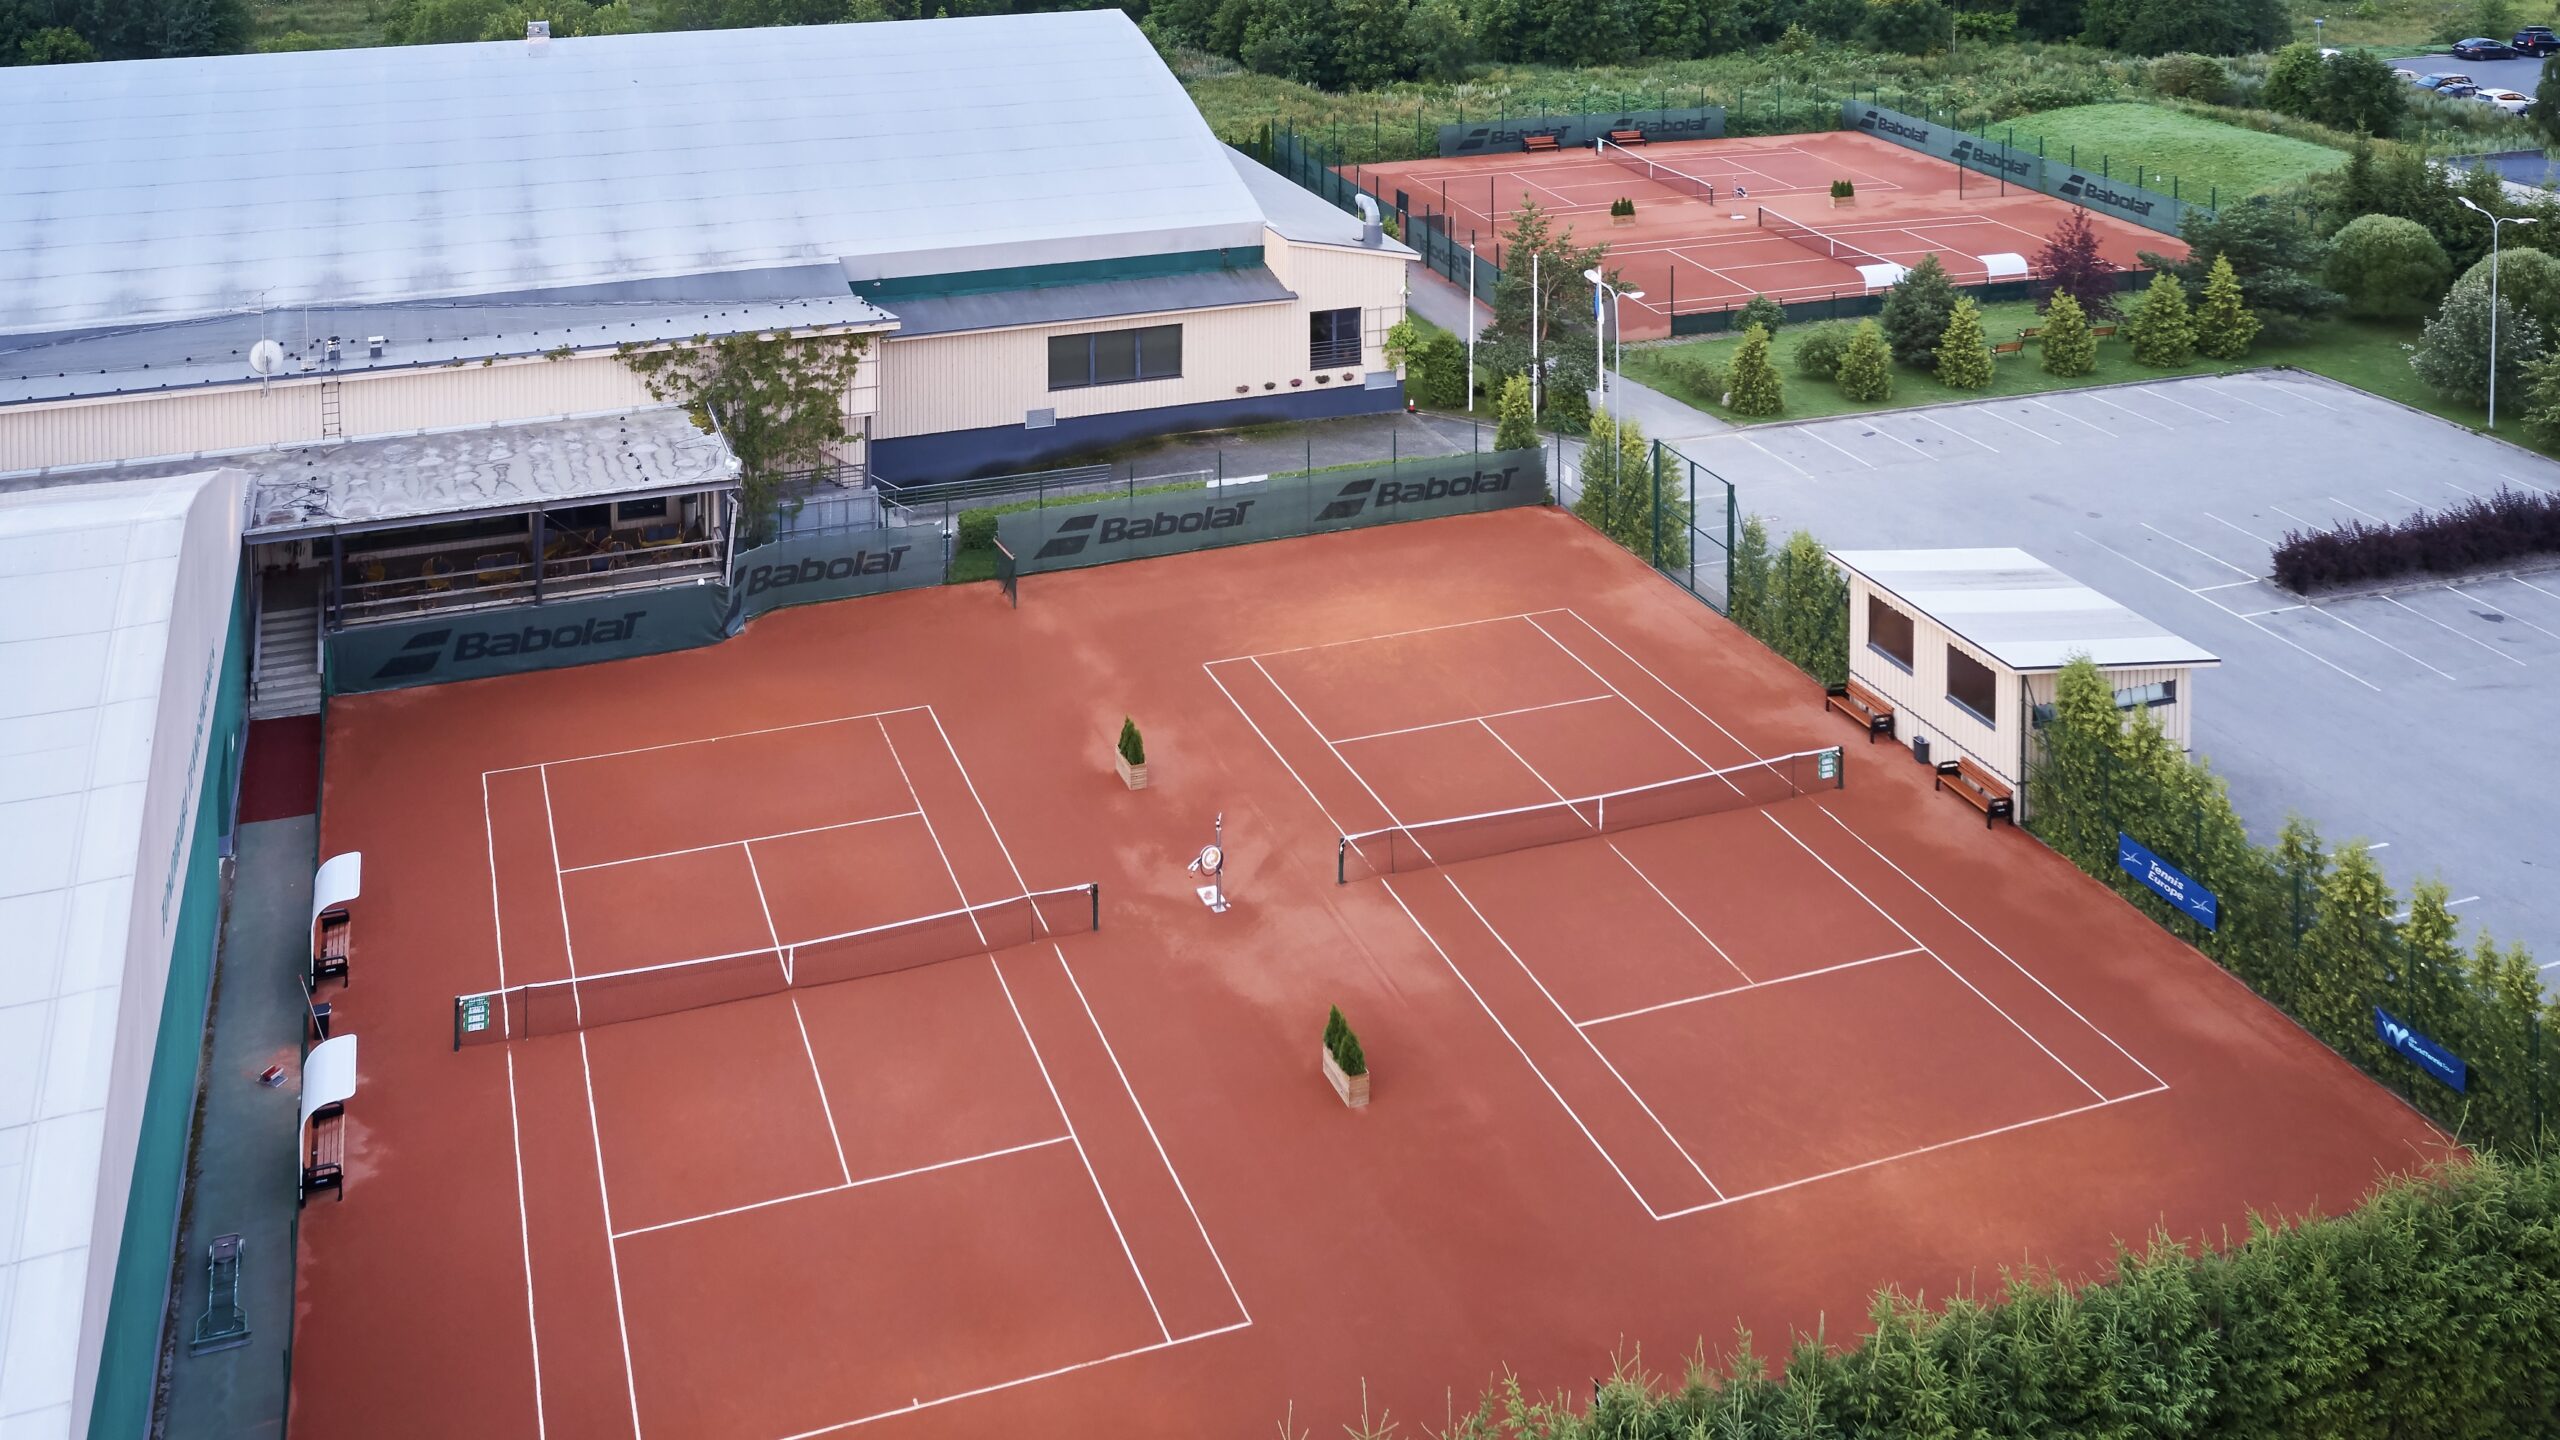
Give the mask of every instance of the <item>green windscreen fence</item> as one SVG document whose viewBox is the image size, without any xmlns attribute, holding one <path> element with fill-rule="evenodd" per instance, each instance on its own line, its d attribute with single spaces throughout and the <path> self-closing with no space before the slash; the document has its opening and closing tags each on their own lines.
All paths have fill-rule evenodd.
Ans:
<svg viewBox="0 0 2560 1440">
<path fill-rule="evenodd" d="M 1272 169 L 1345 211 L 1357 213 L 1356 195 L 1369 194 L 1379 207 L 1382 217 L 1392 217 L 1403 241 L 1417 251 L 1426 267 L 1464 289 L 1472 285 L 1476 297 L 1490 303 L 1501 274 L 1491 257 L 1497 236 L 1479 233 L 1471 219 L 1459 218 L 1433 204 L 1433 196 L 1389 189 L 1341 162 L 1338 153 L 1326 143 L 1285 128 L 1275 128 L 1264 146 Z"/>
<path fill-rule="evenodd" d="M 1731 613 L 1732 555 L 1738 518 L 1735 490 L 1720 474 L 1658 440 L 1651 445 L 1649 475 L 1617 478 L 1617 493 L 1624 495 L 1633 515 L 1629 537 L 1622 540 L 1660 572 L 1720 613 Z M 1586 472 L 1585 485 L 1594 479 Z"/>
<path fill-rule="evenodd" d="M 1023 575 L 1258 541 L 1334 532 L 1385 523 L 1540 504 L 1548 500 L 1544 452 L 1528 449 L 1409 459 L 1224 483 L 1204 489 L 1061 503 L 999 517 L 997 539 Z"/>
<path fill-rule="evenodd" d="M 331 694 L 355 693 L 494 676 L 659 653 L 718 642 L 729 633 L 730 588 L 716 582 L 524 606 L 512 606 L 346 628 L 328 635 L 325 651 L 327 688 Z"/>
<path fill-rule="evenodd" d="M 1841 101 L 1842 128 L 1875 136 L 1957 165 L 1965 170 L 2071 202 L 2108 216 L 2169 235 L 2179 235 L 2189 210 L 2210 210 L 2215 194 L 2191 199 L 2180 193 L 2175 181 L 2169 194 L 2113 176 L 2110 158 L 2091 156 L 2092 165 L 2082 166 L 2077 151 L 2059 158 L 1972 133 L 1946 122 L 1853 96 Z"/>
<path fill-rule="evenodd" d="M 1521 152 L 1528 135 L 1553 136 L 1561 148 L 1589 147 L 1595 139 L 1622 132 L 1641 131 L 1650 142 L 1721 138 L 1726 132 L 1726 109 L 1720 105 L 1703 105 L 1695 107 L 1620 110 L 1613 112 L 1513 115 L 1439 126 L 1437 147 L 1442 157 Z"/>
<path fill-rule="evenodd" d="M 942 583 L 944 576 L 943 536 L 938 525 L 911 525 L 880 528 L 848 528 L 784 536 L 768 544 L 738 551 L 733 560 L 728 595 L 728 632 L 734 634 L 756 616 L 786 606 L 836 600 Z"/>
</svg>

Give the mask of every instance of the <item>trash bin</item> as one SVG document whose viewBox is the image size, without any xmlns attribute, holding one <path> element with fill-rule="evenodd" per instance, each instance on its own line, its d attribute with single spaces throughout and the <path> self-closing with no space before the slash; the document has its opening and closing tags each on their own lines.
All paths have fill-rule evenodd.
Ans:
<svg viewBox="0 0 2560 1440">
<path fill-rule="evenodd" d="M 318 1002 L 310 1005 L 310 1025 L 316 1041 L 329 1039 L 333 1006 L 328 1002 Z"/>
<path fill-rule="evenodd" d="M 1925 766 L 1931 764 L 1931 749 L 1929 737 L 1923 734 L 1912 737 L 1911 747 L 1915 760 Z"/>
</svg>

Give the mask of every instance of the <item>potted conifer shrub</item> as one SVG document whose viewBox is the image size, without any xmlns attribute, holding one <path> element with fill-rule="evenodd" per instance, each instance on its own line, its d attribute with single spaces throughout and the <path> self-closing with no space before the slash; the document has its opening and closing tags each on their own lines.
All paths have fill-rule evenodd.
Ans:
<svg viewBox="0 0 2560 1440">
<path fill-rule="evenodd" d="M 1635 214 L 1635 205 L 1631 198 L 1621 196 L 1612 202 L 1609 209 L 1612 224 L 1616 226 L 1628 226 L 1634 224 Z"/>
<path fill-rule="evenodd" d="M 1835 179 L 1830 186 L 1830 198 L 1834 209 L 1852 205 L 1854 198 L 1854 185 L 1849 179 Z"/>
<path fill-rule="evenodd" d="M 1323 1073 L 1341 1101 L 1349 1108 L 1366 1107 L 1370 1097 L 1370 1080 L 1364 1052 L 1339 1007 L 1331 1008 L 1325 1028 L 1321 1060 Z"/>
<path fill-rule="evenodd" d="M 1118 775 L 1130 790 L 1144 789 L 1148 783 L 1148 768 L 1142 737 L 1132 718 L 1124 716 L 1124 722 L 1115 749 L 1115 765 Z"/>
</svg>

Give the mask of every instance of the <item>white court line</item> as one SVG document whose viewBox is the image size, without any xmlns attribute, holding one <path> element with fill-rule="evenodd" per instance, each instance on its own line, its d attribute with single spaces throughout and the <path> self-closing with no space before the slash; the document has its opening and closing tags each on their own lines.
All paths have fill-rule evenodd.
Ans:
<svg viewBox="0 0 2560 1440">
<path fill-rule="evenodd" d="M 1825 438 L 1815 430 L 1808 428 L 1799 429 L 1797 433 L 1823 444 L 1856 461 L 1863 466 L 1870 469 L 1877 468 L 1874 463 Z"/>
<path fill-rule="evenodd" d="M 1448 728 L 1545 710 L 1600 702 L 1612 698 L 1606 694 L 1521 707 L 1492 713 L 1374 732 L 1336 739 L 1328 737 L 1328 743 L 1340 745 L 1396 736 L 1440 728 Z"/>
<path fill-rule="evenodd" d="M 1986 406 L 1975 412 L 2016 428 L 2029 435 L 2051 445 L 2061 446 L 2062 442 L 2057 439 L 1998 413 L 1995 409 Z"/>
<path fill-rule="evenodd" d="M 1573 810 L 1565 795 L 1550 782 L 1505 739 L 1486 722 L 1479 720 L 1477 724 L 1543 785 L 1558 802 L 1567 804 L 1567 808 L 1578 819 L 1584 819 L 1578 810 Z M 1583 820 L 1587 828 L 1595 828 L 1595 822 L 1591 820 Z"/>
<path fill-rule="evenodd" d="M 796 992 L 788 996 L 821 1103 L 822 1109 L 839 1162 L 840 1173 L 848 1187 L 852 1182 L 849 1166 L 822 1073 L 817 1061 Z"/>
<path fill-rule="evenodd" d="M 1568 608 L 1559 613 L 1568 614 L 1606 644 L 1639 670 L 1666 692 L 1670 694 L 1733 743 L 1747 756 L 1756 761 L 1766 758 L 1723 725 L 1707 712 L 1688 699 L 1686 695 L 1666 681 L 1620 645 L 1603 630 L 1577 612 Z M 1640 713 L 1647 714 L 1648 719 L 1653 718 L 1639 706 L 1634 706 Z M 1661 728 L 1660 723 L 1655 721 L 1657 728 Z M 1627 699 L 1621 692 L 1620 699 Z M 1692 750 L 1692 758 L 1698 758 Z M 1631 699 L 1626 702 L 1634 705 Z M 1592 668 L 1585 664 L 1586 669 Z"/>
<path fill-rule="evenodd" d="M 774 726 L 761 727 L 690 739 L 488 769 L 483 772 L 484 776 L 552 765 L 567 765 L 689 746 L 879 718 L 925 708 L 921 706 L 906 706 L 891 709 Z"/>
<path fill-rule="evenodd" d="M 496 964 L 502 1033 L 512 1033 L 506 965 L 504 955 L 502 906 L 494 852 L 494 828 L 488 779 L 485 771 L 481 779 L 483 793 L 484 839 L 491 884 L 493 939 Z"/>
<path fill-rule="evenodd" d="M 1671 900 L 1649 876 L 1611 840 L 1607 842 L 1608 847 L 1641 881 L 1748 985 L 1754 979 L 1679 906 Z"/>
<path fill-rule="evenodd" d="M 920 816 L 922 811 L 909 811 L 707 844 L 650 854 L 589 863 L 562 869 L 563 874 L 636 864 L 767 841 L 790 838 Z"/>
<path fill-rule="evenodd" d="M 1558 1016 L 1575 1029 L 1578 1036 L 1653 1123 L 1665 1139 L 1715 1195 L 1721 1198 L 1724 1193 L 1662 1121 L 1641 1094 L 1553 996 L 1544 982 L 1461 888 L 1454 877 L 1444 872 L 1442 878 L 1481 925 L 1548 1001 Z"/>
<path fill-rule="evenodd" d="M 2257 534 L 2210 512 L 2199 512 L 2214 521 L 2259 543 L 2268 545 L 2272 551 L 2277 542 L 2269 538 Z"/>
<path fill-rule="evenodd" d="M 1071 1137 L 1062 1135 L 910 1168 L 755 1201 L 617 1232 L 616 1239 L 625 1238 L 673 1229 L 800 1201 L 862 1188 L 973 1163 L 1000 1158 L 1070 1142 Z"/>
<path fill-rule="evenodd" d="M 1087 1361 L 1073 1363 L 1015 1379 L 1003 1381 L 796 1433 L 782 1440 L 810 1440 L 891 1417 L 901 1416 L 1030 1384 L 1125 1359 L 1153 1353 L 1249 1328 L 1250 1322 L 1240 1322 L 1166 1341 L 1139 1346 Z"/>
<path fill-rule="evenodd" d="M 2298 651 L 2370 690 L 2380 692 L 2381 687 L 2282 634 L 2267 628 L 2246 614 L 2232 610 L 2211 597 L 2183 584 L 2084 532 L 2074 531 L 2084 540 L 2200 600 L 2225 614 Z"/>
<path fill-rule="evenodd" d="M 2117 403 L 2103 396 L 2092 393 L 2084 397 L 2161 428 L 2174 430 L 2178 428 L 2169 424 Z"/>
<path fill-rule="evenodd" d="M 2000 453 L 1998 448 L 1945 424 L 1931 416 L 1924 414 L 1914 414 L 1911 418 L 1921 420 L 1993 453 Z"/>
<path fill-rule="evenodd" d="M 1679 998 L 1577 1022 L 1577 1028 L 1594 1026 L 1723 997 L 1861 967 L 1887 960 L 1929 953 L 1925 948 L 1914 947 L 1827 966 L 1770 979 Z"/>
<path fill-rule="evenodd" d="M 513 1053 L 511 1047 L 505 1055 L 510 1117 L 510 1133 L 519 1211 L 520 1244 L 525 1272 L 528 1330 L 538 1440 L 548 1433 L 544 1414 L 533 1274 L 530 1252 L 529 1214 L 525 1188 Z"/>
<path fill-rule="evenodd" d="M 2530 668 L 2525 661 L 2508 654 L 2487 642 L 2449 625 L 2436 618 L 2407 605 L 2390 595 L 2384 594 L 2377 597 L 2393 605 L 2473 644 L 2521 668 Z"/>
<path fill-rule="evenodd" d="M 2141 392 L 2198 414 L 2215 423 L 2230 423 L 2228 417 L 2223 417 L 2178 399 L 2161 389 L 2143 387 Z"/>
<path fill-rule="evenodd" d="M 2254 572 L 2234 564 L 2206 550 L 2145 522 L 2137 522 L 2145 529 L 2189 550 L 2213 563 L 2253 581 L 2259 578 Z"/>
<path fill-rule="evenodd" d="M 1863 1170 L 1907 1160 L 1928 1153 L 2069 1118 L 2161 1093 L 2170 1088 L 2165 1084 L 2112 1099 L 2104 1099 L 2052 1114 L 1988 1129 L 1957 1138 L 1920 1146 L 1892 1155 L 1738 1194 L 1725 1200 L 1691 1207 L 1659 1217 L 1667 1220 L 1792 1189 Z"/>
<path fill-rule="evenodd" d="M 2560 633 L 2556 633 L 2513 613 L 2494 602 L 2474 596 L 2449 583 L 2444 588 L 2474 603 L 2486 606 L 2493 612 L 2555 639 L 2560 639 Z"/>
<path fill-rule="evenodd" d="M 923 823 L 952 884 L 959 904 L 966 910 L 970 902 L 946 849 L 941 842 L 929 815 L 924 815 Z M 880 727 L 883 740 L 918 812 L 923 812 L 920 795 L 915 789 L 896 747 L 883 722 Z M 985 931 L 975 911 L 968 911 L 973 928 L 982 946 L 988 942 Z"/>
<path fill-rule="evenodd" d="M 1817 805 L 1816 809 L 1898 874 L 1916 890 L 2046 994 L 2164 1089 L 2168 1086 L 2163 1079 L 1995 942 L 1916 879 L 1829 808 Z"/>
<path fill-rule="evenodd" d="M 1628 697 L 1577 653 L 1566 646 L 1532 616 L 1528 622 L 1560 650 L 1608 688 L 1615 696 L 1650 722 L 1705 771 L 1714 771 L 1717 767 L 1689 747 L 1666 727 Z M 1726 783 L 1738 793 L 1740 788 L 1728 776 Z M 1577 613 L 1574 618 L 1581 620 Z"/>
<path fill-rule="evenodd" d="M 1471 620 L 1449 622 L 1328 642 L 1324 642 L 1227 657 L 1202 662 L 1204 667 L 1230 663 L 1241 663 L 1271 657 L 1407 637 L 1446 630 L 1501 623 L 1505 621 L 1527 618 L 1527 612 Z"/>
<path fill-rule="evenodd" d="M 2094 1096 L 2103 1099 L 2104 1094 L 2044 1043 L 2036 1034 L 1980 990 L 1971 980 L 1932 951 L 1931 959 L 2002 1018 Z M 1894 927 L 1915 947 L 1926 948 L 1925 944 L 1893 915 L 1774 815 L 1764 810 L 1763 816 Z"/>
<path fill-rule="evenodd" d="M 938 711 L 929 705 L 922 708 L 933 722 L 947 754 L 960 774 L 989 831 L 1014 878 L 1018 893 L 1029 894 L 1029 888 L 982 796 L 939 718 Z"/>
<path fill-rule="evenodd" d="M 1743 435 L 1743 443 L 1773 459 L 1804 478 L 1811 479 L 1812 474 L 1785 457 L 1759 444 L 1757 440 Z"/>
<path fill-rule="evenodd" d="M 606 1178 L 588 1048 L 587 1031 L 579 1030 L 578 1037 L 588 1110 L 599 1184 L 599 1201 L 608 1242 L 608 1255 L 616 1309 L 618 1334 L 621 1347 L 635 1440 L 642 1435 L 636 1387 L 636 1377 L 631 1354 L 622 1284 L 619 1277 L 618 1251 L 611 1213 L 609 1189 Z"/>
<path fill-rule="evenodd" d="M 1061 947 L 1053 941 L 1053 951 L 1087 1015 L 1089 1023 L 1103 1043 L 1133 1108 L 1139 1116 L 1167 1173 L 1173 1180 L 1198 1230 L 1246 1324 L 1251 1324 L 1251 1317 L 1201 1218 L 1134 1088 L 1066 958 Z"/>
<path fill-rule="evenodd" d="M 1030 1047 L 1063 1123 L 1111 1224 L 1126 1259 L 1159 1326 L 1160 1336 L 1169 1343 L 1172 1337 L 1113 1209 L 1077 1133 L 1058 1091 L 998 964 L 990 955 L 990 963 L 1026 1042 Z"/>
<path fill-rule="evenodd" d="M 2121 438 L 2117 433 L 2095 425 L 2094 423 L 2053 406 L 2039 398 L 2028 397 L 2030 403 L 2092 429 L 2111 438 Z"/>
<path fill-rule="evenodd" d="M 1265 733 L 1251 714 L 1224 685 L 1210 665 L 1204 664 L 1203 669 L 1235 708 L 1240 715 L 1307 795 L 1336 835 L 1348 835 L 1348 831 L 1335 821 L 1318 796 Z"/>
<path fill-rule="evenodd" d="M 538 767 L 545 806 L 546 832 L 554 864 L 555 888 L 562 923 L 564 955 L 572 982 L 578 977 L 566 901 L 565 882 L 559 864 L 559 853 L 546 767 Z M 583 1027 L 582 989 L 574 984 L 570 987 L 573 1004 L 573 1021 Z"/>
<path fill-rule="evenodd" d="M 1400 819 L 1363 775 L 1321 730 L 1262 664 L 1259 656 L 1249 657 L 1257 670 L 1298 716 L 1309 731 L 1325 743 L 1337 762 L 1345 768 L 1379 807 L 1391 825 L 1401 830 L 1406 828 Z M 1408 830 L 1407 835 L 1428 861 L 1432 859 L 1428 847 Z"/>
<path fill-rule="evenodd" d="M 2377 522 L 2390 523 L 2386 518 L 2345 501 L 2338 497 L 2331 495 L 2324 497 L 2346 509 Z"/>
<path fill-rule="evenodd" d="M 1536 1077 L 1650 1217 L 1659 1220 L 1662 1216 L 1623 1171 L 1607 1148 L 1599 1142 L 1587 1125 L 1528 1053 L 1506 1024 L 1449 956 L 1446 950 L 1403 900 L 1390 879 L 1381 877 L 1380 884 L 1466 989 Z"/>
</svg>

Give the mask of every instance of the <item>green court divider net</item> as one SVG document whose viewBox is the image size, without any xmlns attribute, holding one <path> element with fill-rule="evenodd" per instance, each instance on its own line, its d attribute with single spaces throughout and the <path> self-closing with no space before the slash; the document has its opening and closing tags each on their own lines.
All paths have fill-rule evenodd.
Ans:
<svg viewBox="0 0 2560 1440">
<path fill-rule="evenodd" d="M 694 1009 L 804 987 L 877 976 L 1099 929 L 1099 885 L 1088 884 L 1038 892 L 791 944 L 459 995 L 453 1002 L 453 1047 L 563 1033 Z"/>
<path fill-rule="evenodd" d="M 1606 793 L 1439 820 L 1395 825 L 1339 837 L 1337 852 L 1337 883 L 1415 870 L 1721 812 L 1764 806 L 1819 790 L 1845 786 L 1845 751 L 1836 746 L 1770 758 Z"/>
</svg>

